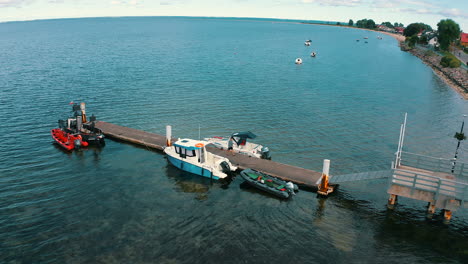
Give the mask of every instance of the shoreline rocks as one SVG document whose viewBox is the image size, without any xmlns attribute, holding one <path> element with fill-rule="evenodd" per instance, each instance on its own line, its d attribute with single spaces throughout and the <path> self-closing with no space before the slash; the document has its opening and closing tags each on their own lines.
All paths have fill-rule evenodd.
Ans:
<svg viewBox="0 0 468 264">
<path fill-rule="evenodd" d="M 432 68 L 436 74 L 450 86 L 453 88 L 466 100 L 468 99 L 468 74 L 467 70 L 463 69 L 462 67 L 456 68 L 442 67 L 440 64 L 441 56 L 433 52 L 428 52 L 428 50 L 424 50 L 416 47 L 416 48 L 409 49 L 404 42 L 400 42 L 400 46 L 403 51 L 407 51 L 417 57 L 421 59 L 424 63 Z"/>
</svg>

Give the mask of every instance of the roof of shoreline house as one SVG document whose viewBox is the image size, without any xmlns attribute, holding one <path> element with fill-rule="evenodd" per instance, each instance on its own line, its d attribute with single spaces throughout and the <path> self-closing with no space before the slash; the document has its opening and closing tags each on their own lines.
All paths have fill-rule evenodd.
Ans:
<svg viewBox="0 0 468 264">
<path fill-rule="evenodd" d="M 400 33 L 403 33 L 404 29 L 403 27 L 395 27 L 395 30 Z"/>
<path fill-rule="evenodd" d="M 460 37 L 460 41 L 463 42 L 468 42 L 468 33 L 461 33 Z"/>
</svg>

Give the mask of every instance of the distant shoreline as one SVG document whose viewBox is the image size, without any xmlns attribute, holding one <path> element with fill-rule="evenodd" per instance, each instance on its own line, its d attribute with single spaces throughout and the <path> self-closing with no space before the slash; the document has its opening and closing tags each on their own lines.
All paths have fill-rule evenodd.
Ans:
<svg viewBox="0 0 468 264">
<path fill-rule="evenodd" d="M 416 48 L 407 51 L 412 55 L 417 57 L 425 64 L 430 67 L 437 76 L 445 83 L 457 92 L 463 99 L 468 100 L 468 92 L 467 81 L 468 77 L 464 69 L 458 68 L 453 69 L 451 68 L 445 68 L 440 65 L 440 60 L 441 56 L 437 55 L 437 58 L 433 58 L 432 56 L 426 56 L 423 52 Z M 359 28 L 351 26 L 314 23 L 308 23 L 304 22 L 303 24 L 308 24 L 328 26 L 342 27 L 372 31 L 383 34 L 391 36 L 397 40 L 400 47 L 405 40 L 405 36 L 394 33 L 392 33 L 363 28 Z"/>
</svg>

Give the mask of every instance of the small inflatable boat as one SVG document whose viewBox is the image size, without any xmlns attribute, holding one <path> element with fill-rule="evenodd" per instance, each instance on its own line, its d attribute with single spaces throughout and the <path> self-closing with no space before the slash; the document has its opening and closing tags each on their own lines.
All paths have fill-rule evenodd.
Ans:
<svg viewBox="0 0 468 264">
<path fill-rule="evenodd" d="M 51 134 L 53 139 L 63 148 L 69 151 L 82 146 L 85 147 L 89 146 L 87 142 L 83 141 L 81 135 L 76 135 L 70 134 L 62 130 L 62 129 L 57 128 L 51 130 Z"/>
<path fill-rule="evenodd" d="M 298 186 L 291 182 L 287 182 L 267 174 L 251 169 L 246 169 L 240 172 L 241 177 L 250 185 L 254 187 L 272 194 L 280 198 L 286 199 L 293 195 L 295 191 L 298 191 Z"/>
</svg>

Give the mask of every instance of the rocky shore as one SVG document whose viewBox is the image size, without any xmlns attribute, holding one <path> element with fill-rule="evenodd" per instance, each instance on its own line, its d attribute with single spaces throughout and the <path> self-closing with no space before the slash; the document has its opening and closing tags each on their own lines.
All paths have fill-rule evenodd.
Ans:
<svg viewBox="0 0 468 264">
<path fill-rule="evenodd" d="M 419 58 L 427 65 L 431 67 L 437 75 L 449 85 L 457 91 L 464 99 L 468 99 L 468 71 L 462 67 L 457 68 L 441 67 L 440 63 L 442 56 L 424 49 L 416 48 L 410 49 L 406 46 L 404 42 L 400 42 L 400 46 L 402 50 L 407 51 Z"/>
</svg>

